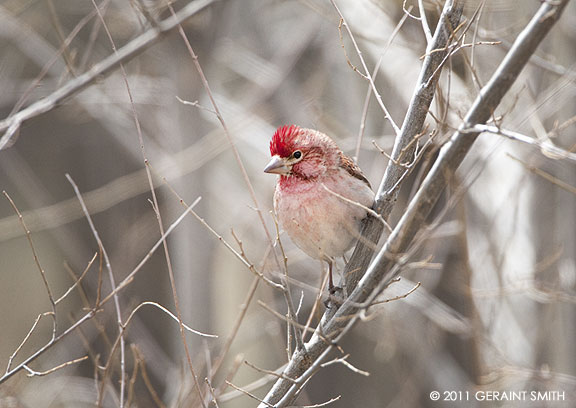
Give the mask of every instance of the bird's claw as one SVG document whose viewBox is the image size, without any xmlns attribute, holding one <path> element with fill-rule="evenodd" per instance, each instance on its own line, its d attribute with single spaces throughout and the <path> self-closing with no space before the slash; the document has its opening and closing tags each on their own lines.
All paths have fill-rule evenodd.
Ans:
<svg viewBox="0 0 576 408">
<path fill-rule="evenodd" d="M 332 308 L 333 303 L 334 304 L 341 304 L 341 297 L 336 294 L 339 293 L 343 293 L 343 289 L 337 286 L 333 286 L 328 289 L 329 294 L 327 298 L 324 302 L 325 307 L 328 309 Z"/>
</svg>

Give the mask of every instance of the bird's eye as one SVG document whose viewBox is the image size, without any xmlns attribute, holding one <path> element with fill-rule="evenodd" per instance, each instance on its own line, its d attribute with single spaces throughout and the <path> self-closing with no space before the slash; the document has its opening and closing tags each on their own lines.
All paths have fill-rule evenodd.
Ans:
<svg viewBox="0 0 576 408">
<path fill-rule="evenodd" d="M 296 150 L 296 151 L 292 153 L 294 154 L 292 156 L 296 159 L 300 159 L 302 156 L 302 152 L 298 150 Z"/>
</svg>

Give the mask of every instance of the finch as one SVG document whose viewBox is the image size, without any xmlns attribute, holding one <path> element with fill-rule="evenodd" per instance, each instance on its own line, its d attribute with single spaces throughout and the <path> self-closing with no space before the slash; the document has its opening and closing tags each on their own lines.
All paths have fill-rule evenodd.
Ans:
<svg viewBox="0 0 576 408">
<path fill-rule="evenodd" d="M 347 157 L 332 139 L 319 131 L 291 125 L 279 127 L 274 134 L 270 143 L 271 160 L 264 169 L 265 173 L 279 174 L 274 195 L 274 209 L 280 225 L 297 247 L 311 257 L 327 262 L 329 267 L 329 290 L 332 295 L 335 290 L 332 272 L 332 266 L 335 258 L 343 256 L 352 246 L 360 234 L 361 222 L 368 214 L 367 208 L 373 206 L 374 194 L 368 181 L 360 169 L 351 158 Z"/>
</svg>

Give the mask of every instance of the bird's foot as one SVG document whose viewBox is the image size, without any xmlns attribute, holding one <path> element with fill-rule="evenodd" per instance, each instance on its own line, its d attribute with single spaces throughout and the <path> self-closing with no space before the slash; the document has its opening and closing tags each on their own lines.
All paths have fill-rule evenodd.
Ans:
<svg viewBox="0 0 576 408">
<path fill-rule="evenodd" d="M 327 298 L 324 302 L 325 307 L 328 309 L 332 308 L 333 305 L 338 305 L 342 304 L 342 298 L 343 290 L 341 287 L 335 286 L 331 286 L 328 290 L 329 294 Z"/>
</svg>

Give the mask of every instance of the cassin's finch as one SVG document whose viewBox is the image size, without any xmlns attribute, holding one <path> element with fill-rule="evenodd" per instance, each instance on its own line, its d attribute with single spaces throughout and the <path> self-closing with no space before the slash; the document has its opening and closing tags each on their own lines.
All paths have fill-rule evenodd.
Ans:
<svg viewBox="0 0 576 408">
<path fill-rule="evenodd" d="M 326 135 L 315 130 L 302 128 L 293 125 L 278 128 L 272 138 L 270 144 L 271 160 L 265 168 L 264 172 L 279 174 L 274 196 L 274 207 L 279 221 L 283 228 L 297 246 L 312 258 L 326 261 L 329 266 L 329 291 L 333 292 L 332 264 L 335 258 L 342 256 L 349 250 L 359 235 L 361 220 L 367 216 L 366 207 L 372 206 L 374 195 L 369 183 L 357 165 L 341 151 L 334 141 Z"/>
</svg>

